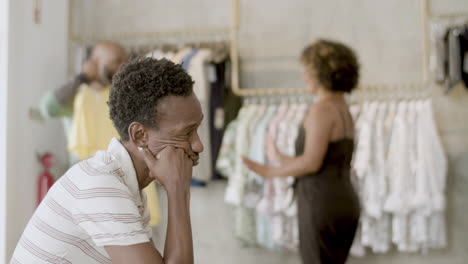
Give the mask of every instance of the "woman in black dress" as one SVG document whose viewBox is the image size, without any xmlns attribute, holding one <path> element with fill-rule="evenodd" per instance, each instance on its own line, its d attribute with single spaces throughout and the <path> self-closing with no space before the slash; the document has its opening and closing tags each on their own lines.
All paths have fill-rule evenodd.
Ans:
<svg viewBox="0 0 468 264">
<path fill-rule="evenodd" d="M 355 54 L 349 47 L 337 42 L 326 40 L 319 40 L 304 49 L 301 56 L 301 61 L 304 68 L 304 79 L 308 90 L 316 96 L 317 100 L 310 108 L 304 120 L 302 129 L 297 140 L 297 157 L 290 157 L 281 155 L 281 166 L 273 168 L 244 159 L 244 163 L 252 170 L 265 177 L 279 177 L 296 176 L 295 190 L 297 199 L 299 227 L 300 251 L 303 263 L 308 264 L 326 264 L 345 263 L 358 225 L 360 210 L 358 198 L 352 186 L 350 178 L 350 167 L 353 151 L 354 124 L 344 97 L 344 93 L 352 91 L 357 85 L 359 77 L 359 65 Z"/>
</svg>

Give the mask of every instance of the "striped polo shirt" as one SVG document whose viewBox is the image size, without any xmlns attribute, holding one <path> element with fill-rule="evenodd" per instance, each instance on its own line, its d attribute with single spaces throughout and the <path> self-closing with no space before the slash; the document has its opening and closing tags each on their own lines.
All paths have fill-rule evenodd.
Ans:
<svg viewBox="0 0 468 264">
<path fill-rule="evenodd" d="M 75 263 L 111 263 L 111 260 L 103 246 L 118 245 L 131 245 L 150 241 L 152 233 L 149 223 L 150 218 L 146 203 L 146 194 L 139 190 L 135 168 L 129 154 L 123 145 L 115 137 L 111 142 L 107 151 L 98 151 L 94 157 L 80 162 L 71 168 L 55 183 L 37 209 L 22 235 L 11 260 L 11 264 L 52 263 L 60 264 Z"/>
</svg>

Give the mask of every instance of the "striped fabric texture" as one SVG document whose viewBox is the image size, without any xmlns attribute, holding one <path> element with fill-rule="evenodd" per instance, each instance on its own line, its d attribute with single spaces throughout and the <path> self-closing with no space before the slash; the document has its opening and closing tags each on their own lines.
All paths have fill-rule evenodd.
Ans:
<svg viewBox="0 0 468 264">
<path fill-rule="evenodd" d="M 115 137 L 111 142 L 107 151 L 100 151 L 94 157 L 80 162 L 74 166 L 55 183 L 35 212 L 18 243 L 12 258 L 10 264 L 53 263 L 57 264 L 80 263 L 112 263 L 104 247 L 111 245 L 129 245 L 149 242 L 152 237 L 152 232 L 149 224 L 150 218 L 149 211 L 146 205 L 146 193 L 139 190 L 136 173 L 130 156 L 125 148 Z"/>
</svg>

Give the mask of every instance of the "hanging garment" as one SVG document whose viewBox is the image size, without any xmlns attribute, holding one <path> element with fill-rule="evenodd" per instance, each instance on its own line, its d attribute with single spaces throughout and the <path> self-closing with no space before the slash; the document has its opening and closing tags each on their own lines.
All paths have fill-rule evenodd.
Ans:
<svg viewBox="0 0 468 264">
<path fill-rule="evenodd" d="M 242 161 L 242 157 L 248 155 L 250 145 L 252 137 L 252 132 L 254 131 L 256 123 L 254 120 L 258 120 L 263 114 L 265 110 L 265 106 L 261 105 L 248 105 L 247 107 L 245 116 L 240 119 L 237 132 L 236 139 L 236 154 L 237 152 L 235 172 L 234 177 L 238 180 L 236 188 L 238 193 L 239 201 L 238 205 L 244 205 L 243 197 L 244 198 L 246 182 L 248 178 L 249 171 L 245 166 Z"/>
<path fill-rule="evenodd" d="M 245 153 L 247 151 L 248 145 L 246 138 L 247 127 L 249 120 L 255 112 L 256 106 L 254 105 L 247 105 L 240 109 L 239 115 L 237 123 L 237 129 L 235 133 L 234 150 L 235 153 L 234 170 L 233 174 L 231 174 L 228 180 L 228 184 L 226 188 L 225 195 L 225 202 L 232 205 L 237 206 L 241 205 L 242 195 L 242 188 L 243 184 L 242 179 L 242 166 L 240 157 L 242 157 L 241 153 Z"/>
<path fill-rule="evenodd" d="M 293 251 L 297 250 L 299 242 L 299 236 L 297 228 L 297 206 L 294 197 L 294 191 L 292 187 L 294 181 L 294 177 L 289 177 L 280 179 L 276 178 L 272 180 L 274 194 L 272 204 L 273 208 L 272 223 L 273 239 L 278 248 L 287 249 Z M 291 156 L 295 156 L 295 144 L 298 134 L 299 128 L 302 123 L 305 113 L 308 108 L 307 104 L 292 104 L 289 108 L 285 116 L 280 122 L 278 126 L 278 131 L 276 141 L 279 149 L 284 155 Z"/>
<path fill-rule="evenodd" d="M 296 179 L 292 176 L 286 177 L 287 186 L 286 195 L 282 205 L 284 217 L 282 241 L 281 244 L 282 247 L 292 251 L 297 251 L 299 244 L 299 236 L 297 212 L 297 202 L 295 198 L 293 185 Z M 299 104 L 296 108 L 296 112 L 291 123 L 291 125 L 288 130 L 287 143 L 287 149 L 288 147 L 287 155 L 292 156 L 296 156 L 296 142 L 299 134 L 299 130 L 302 125 L 304 118 L 309 107 L 307 104 Z"/>
<path fill-rule="evenodd" d="M 389 169 L 387 159 L 388 150 L 390 142 L 391 134 L 392 122 L 394 118 L 396 105 L 393 103 L 379 103 L 379 111 L 376 120 L 375 135 L 373 139 L 376 153 L 375 154 L 375 163 L 374 167 L 378 178 L 376 189 L 378 189 L 377 204 L 377 213 L 372 223 L 374 230 L 372 231 L 373 235 L 373 239 L 371 247 L 374 253 L 386 253 L 390 251 L 391 247 L 391 235 L 390 231 L 391 227 L 391 214 L 384 210 L 384 206 L 388 193 Z M 363 220 L 367 217 L 364 213 Z"/>
<path fill-rule="evenodd" d="M 300 251 L 303 263 L 345 263 L 358 225 L 360 211 L 358 198 L 352 186 L 350 178 L 351 162 L 354 144 L 352 139 L 344 138 L 334 142 L 330 142 L 321 169 L 316 173 L 298 178 L 295 188 L 298 205 L 299 233 L 300 237 Z M 297 143 L 298 156 L 304 152 L 305 134 L 304 129 L 302 126 Z M 343 116 L 344 129 L 347 131 Z"/>
<path fill-rule="evenodd" d="M 243 199 L 235 217 L 237 219 L 236 232 L 239 239 L 247 245 L 252 246 L 257 245 L 256 234 L 256 218 L 255 207 L 257 202 L 255 200 L 255 193 L 253 200 L 251 194 L 259 191 L 258 185 L 256 181 L 252 181 L 249 176 L 249 172 L 240 159 L 242 170 L 241 172 L 242 182 L 241 190 Z M 243 156 L 247 156 L 249 153 L 249 148 L 253 142 L 253 137 L 259 122 L 263 117 L 266 110 L 266 105 L 257 105 L 255 112 L 246 127 L 246 134 L 249 142 L 247 147 Z"/>
<path fill-rule="evenodd" d="M 362 221 L 365 216 L 363 213 L 360 218 L 359 223 L 353 242 L 350 252 L 351 255 L 357 257 L 362 257 L 366 255 L 366 249 L 362 243 Z M 354 121 L 355 125 L 355 145 L 357 149 L 359 146 L 359 142 L 360 124 L 359 119 L 361 116 L 361 105 L 357 104 L 349 106 L 351 116 Z M 359 198 L 363 197 L 362 196 L 362 190 L 360 187 L 360 182 L 358 178 L 354 167 L 356 156 L 356 150 L 351 161 L 352 166 L 351 175 L 352 184 L 357 193 Z M 359 201 L 362 203 L 362 200 Z"/>
<path fill-rule="evenodd" d="M 389 195 L 385 203 L 384 207 L 386 211 L 393 214 L 392 225 L 392 242 L 397 246 L 400 251 L 408 251 L 410 250 L 407 238 L 408 225 L 407 220 L 409 212 L 409 207 L 407 206 L 408 194 L 406 191 L 406 185 L 410 176 L 410 163 L 408 130 L 407 109 L 407 102 L 400 102 L 398 105 L 397 113 L 395 117 L 389 152 L 389 161 L 392 165 L 389 178 Z"/>
<path fill-rule="evenodd" d="M 118 134 L 109 117 L 109 109 L 107 104 L 110 88 L 108 87 L 101 91 L 97 91 L 87 85 L 82 85 L 74 100 L 73 120 L 68 147 L 69 151 L 77 155 L 82 160 L 88 158 L 93 155 L 99 150 L 105 150 L 110 141 L 114 137 L 118 137 Z"/>
<path fill-rule="evenodd" d="M 358 134 L 358 142 L 353 161 L 353 166 L 357 176 L 360 181 L 364 181 L 371 159 L 371 129 L 372 115 L 373 113 L 370 108 L 369 103 L 365 103 L 363 106 L 362 113 L 356 123 L 356 127 L 360 128 L 359 129 Z"/>
<path fill-rule="evenodd" d="M 417 190 L 417 172 L 416 167 L 418 159 L 417 144 L 417 131 L 418 129 L 416 101 L 409 101 L 407 113 L 408 131 L 407 130 L 408 140 L 409 168 L 409 173 L 404 192 L 407 193 L 407 201 L 408 211 L 407 224 L 408 228 L 406 236 L 406 241 L 409 252 L 416 252 L 422 248 L 420 239 L 422 238 L 419 228 L 424 228 L 425 222 L 424 217 L 421 213 L 421 204 L 417 200 L 413 198 Z"/>
<path fill-rule="evenodd" d="M 194 82 L 193 90 L 201 104 L 202 112 L 208 115 L 209 111 L 209 100 L 210 94 L 209 85 L 206 72 L 206 64 L 210 58 L 211 52 L 206 49 L 199 49 L 186 65 L 188 65 L 188 71 L 195 83 Z M 193 168 L 193 178 L 198 181 L 205 182 L 209 181 L 212 177 L 211 148 L 210 127 L 209 122 L 202 122 L 198 131 L 199 136 L 204 145 L 204 151 L 200 155 L 200 160 L 199 165 Z M 184 59 L 188 60 L 189 56 Z"/>
<path fill-rule="evenodd" d="M 371 248 L 374 253 L 384 253 L 390 251 L 391 237 L 389 233 L 391 221 L 390 214 L 384 212 L 383 207 L 387 194 L 387 172 L 385 168 L 386 164 L 386 159 L 385 138 L 389 136 L 385 134 L 385 117 L 387 110 L 387 105 L 384 103 L 372 103 L 368 109 L 371 114 L 371 119 L 366 121 L 374 121 L 371 127 L 371 133 L 370 152 L 372 153 L 369 168 L 363 180 L 363 191 L 366 195 L 363 195 L 363 208 L 368 208 L 363 210 L 361 217 L 361 222 L 362 228 L 361 230 L 362 244 Z"/>
<path fill-rule="evenodd" d="M 257 208 L 259 203 L 263 196 L 264 182 L 263 178 L 253 172 L 249 171 L 244 201 L 246 207 L 254 210 L 254 214 L 256 226 L 257 243 L 267 248 L 273 249 L 273 246 L 271 236 L 271 226 L 268 221 L 258 214 Z M 264 117 L 259 121 L 251 141 L 256 143 L 252 145 L 251 143 L 248 157 L 251 159 L 263 164 L 266 158 L 265 147 L 265 136 L 268 125 L 276 113 L 276 106 L 269 106 L 266 111 Z"/>
<path fill-rule="evenodd" d="M 164 58 L 168 60 L 173 61 L 173 59 L 175 55 L 173 52 L 163 52 L 162 50 L 158 49 L 152 51 L 147 53 L 145 56 L 145 57 L 157 59 L 159 60 Z"/>
<path fill-rule="evenodd" d="M 256 126 L 252 137 L 252 142 L 255 142 L 255 144 L 251 144 L 249 149 L 248 158 L 252 160 L 261 164 L 264 164 L 266 159 L 265 146 L 265 136 L 267 128 L 269 123 L 276 113 L 276 106 L 269 106 L 266 110 L 264 116 L 258 121 Z M 262 176 L 256 174 L 255 172 L 249 171 L 245 197 L 245 205 L 249 208 L 256 208 L 260 200 L 263 195 L 263 183 L 264 181 Z M 255 124 L 254 120 L 251 124 Z M 263 116 L 259 114 L 260 118 Z"/>
<path fill-rule="evenodd" d="M 461 33 L 462 33 L 460 28 L 453 28 L 448 31 L 447 35 L 448 41 L 448 75 L 447 90 L 449 91 L 457 85 L 462 81 L 462 59 L 460 37 Z"/>
<path fill-rule="evenodd" d="M 444 37 L 446 33 L 449 26 L 448 23 L 438 22 L 433 22 L 429 24 L 430 36 L 430 49 L 431 51 L 429 59 L 429 67 L 433 77 L 436 82 L 440 84 L 443 84 L 446 78 L 446 68 L 447 54 L 446 43 Z"/>
<path fill-rule="evenodd" d="M 243 202 L 242 201 L 242 205 L 250 209 L 255 209 L 261 197 L 261 190 L 263 182 L 262 177 L 253 173 L 249 171 L 246 171 Z M 265 118 L 265 115 L 268 115 L 267 110 L 265 105 L 258 105 L 258 111 L 255 118 L 252 119 L 249 126 L 249 131 L 248 136 L 251 142 L 258 142 L 259 138 L 256 136 L 256 132 L 261 129 L 262 123 Z M 250 158 L 260 156 L 262 155 L 262 150 L 258 148 L 253 148 L 254 146 L 258 146 L 258 144 L 250 144 L 246 156 Z"/>
<path fill-rule="evenodd" d="M 184 70 L 188 71 L 189 67 L 192 60 L 196 55 L 198 53 L 198 49 L 194 48 L 185 56 L 184 57 L 182 61 L 182 66 Z"/>
<path fill-rule="evenodd" d="M 456 62 L 451 60 L 455 54 L 453 48 L 456 43 L 452 43 L 452 47 L 450 47 L 450 31 L 455 28 L 463 24 L 466 18 L 459 17 L 457 18 L 452 18 L 449 20 L 439 20 L 431 21 L 429 25 L 430 36 L 430 45 L 429 68 L 434 81 L 449 88 L 453 87 L 453 81 L 450 80 L 450 63 L 454 68 Z M 464 58 L 462 54 L 462 59 Z"/>
<path fill-rule="evenodd" d="M 366 159 L 368 160 L 364 172 L 361 176 L 362 178 L 362 201 L 363 211 L 361 220 L 362 226 L 362 241 L 363 245 L 370 247 L 375 251 L 377 247 L 378 235 L 378 225 L 381 214 L 381 203 L 380 190 L 383 176 L 381 169 L 377 164 L 380 160 L 382 154 L 376 140 L 379 132 L 381 132 L 381 124 L 377 118 L 382 113 L 379 113 L 380 108 L 378 102 L 373 102 L 369 104 L 367 111 L 368 111 L 365 122 L 368 135 L 359 142 L 361 143 L 365 143 Z"/>
<path fill-rule="evenodd" d="M 445 248 L 447 245 L 447 239 L 445 218 L 446 200 L 446 186 L 448 166 L 447 165 L 447 160 L 437 129 L 433 114 L 433 108 L 432 103 L 427 99 L 423 104 L 422 108 L 425 115 L 422 131 L 426 131 L 425 143 L 426 151 L 423 152 L 428 155 L 427 162 L 429 185 L 432 200 L 433 212 L 430 219 L 429 228 L 429 248 Z"/>
<path fill-rule="evenodd" d="M 465 25 L 461 30 L 459 37 L 460 44 L 461 66 L 460 64 L 461 68 L 462 79 L 464 83 L 466 89 L 468 89 L 468 26 L 466 23 Z"/>
<path fill-rule="evenodd" d="M 226 128 L 227 124 L 236 118 L 240 108 L 241 108 L 242 102 L 241 97 L 236 95 L 233 91 L 230 86 L 231 82 L 231 64 L 229 60 L 225 61 L 224 81 L 225 83 L 223 91 L 223 97 L 224 121 L 224 129 Z"/>
<path fill-rule="evenodd" d="M 225 126 L 225 116 L 223 104 L 223 91 L 225 88 L 225 62 L 218 63 L 212 63 L 208 65 L 208 78 L 210 85 L 209 109 L 209 113 L 208 120 L 210 128 L 211 148 L 211 160 L 213 176 L 213 179 L 218 179 L 222 177 L 219 174 L 216 169 L 216 162 L 218 158 L 219 153 L 223 135 L 223 129 Z"/>
<path fill-rule="evenodd" d="M 220 175 L 226 178 L 230 177 L 234 174 L 235 162 L 236 158 L 235 147 L 235 142 L 238 120 L 233 120 L 227 127 L 223 135 L 222 143 L 220 149 L 218 157 L 216 163 L 216 169 Z"/>
<path fill-rule="evenodd" d="M 274 189 L 273 210 L 274 214 L 272 217 L 272 225 L 273 239 L 276 245 L 284 249 L 286 231 L 285 230 L 287 219 L 286 219 L 284 203 L 288 197 L 288 188 L 290 184 L 287 178 L 273 178 L 272 180 Z M 289 107 L 284 118 L 279 122 L 276 140 L 278 150 L 284 155 L 288 155 L 290 150 L 288 143 L 290 128 L 294 125 L 294 121 L 298 108 L 298 104 L 294 104 Z"/>
<path fill-rule="evenodd" d="M 358 129 L 357 136 L 358 134 L 357 146 L 353 162 L 353 166 L 360 184 L 360 197 L 363 209 L 362 217 L 360 219 L 361 224 L 360 243 L 364 246 L 368 247 L 372 245 L 375 240 L 375 220 L 370 215 L 373 211 L 373 199 L 376 195 L 376 181 L 372 174 L 371 162 L 373 157 L 372 153 L 373 149 L 372 133 L 374 128 L 373 123 L 377 108 L 377 104 L 365 103 L 356 124 Z"/>
<path fill-rule="evenodd" d="M 236 237 L 242 241 L 247 246 L 257 246 L 256 235 L 256 225 L 255 210 L 245 206 L 245 200 L 244 200 L 248 175 L 248 170 L 243 163 L 241 157 L 246 156 L 248 153 L 251 140 L 251 135 L 253 120 L 258 120 L 265 110 L 264 106 L 253 105 L 249 108 L 251 109 L 246 118 L 241 121 L 245 122 L 239 124 L 236 142 L 236 151 L 237 155 L 236 164 L 236 168 L 234 176 L 235 180 L 235 185 L 233 189 L 235 193 L 234 197 L 238 196 L 239 202 L 236 208 L 236 211 L 234 216 L 235 220 L 235 231 Z"/>
<path fill-rule="evenodd" d="M 192 50 L 192 48 L 187 47 L 180 50 L 173 56 L 172 61 L 176 64 L 182 64 L 184 59 Z"/>
<path fill-rule="evenodd" d="M 258 244 L 273 250 L 278 246 L 274 243 L 272 231 L 273 228 L 272 223 L 272 218 L 274 214 L 274 199 L 275 195 L 274 190 L 273 179 L 269 178 L 264 180 L 263 196 L 257 206 L 257 234 Z M 276 115 L 271 120 L 266 131 L 267 135 L 265 140 L 270 140 L 264 144 L 271 144 L 276 142 L 278 125 L 287 113 L 288 105 L 284 103 L 278 107 Z M 279 166 L 278 158 L 275 155 L 274 148 L 270 148 L 266 147 L 266 162 L 271 166 Z"/>
<path fill-rule="evenodd" d="M 446 246 L 446 230 L 444 214 L 445 204 L 446 159 L 440 141 L 432 114 L 430 101 L 419 101 L 411 100 L 407 101 L 385 103 L 365 102 L 356 123 L 357 145 L 356 154 L 353 161 L 353 165 L 359 173 L 358 189 L 363 205 L 363 209 L 357 235 L 354 242 L 352 251 L 353 255 L 364 256 L 365 248 L 371 248 L 374 253 L 384 253 L 389 252 L 392 242 L 400 252 L 426 252 L 432 248 L 441 248 Z M 378 104 L 376 114 L 373 118 L 374 108 Z"/>
<path fill-rule="evenodd" d="M 389 195 L 384 206 L 387 212 L 406 214 L 409 208 L 406 206 L 407 200 L 405 196 L 408 193 L 404 193 L 406 180 L 409 176 L 410 166 L 409 162 L 408 135 L 408 127 L 406 115 L 407 115 L 407 102 L 400 102 L 397 107 L 397 113 L 394 120 L 391 142 L 389 148 L 389 161 L 392 165 L 389 178 Z"/>
<path fill-rule="evenodd" d="M 449 59 L 449 50 L 448 37 L 450 29 L 462 21 L 435 21 L 431 22 L 429 26 L 430 34 L 430 47 L 429 68 L 435 81 L 440 84 L 444 84 L 449 77 L 448 67 Z"/>
</svg>

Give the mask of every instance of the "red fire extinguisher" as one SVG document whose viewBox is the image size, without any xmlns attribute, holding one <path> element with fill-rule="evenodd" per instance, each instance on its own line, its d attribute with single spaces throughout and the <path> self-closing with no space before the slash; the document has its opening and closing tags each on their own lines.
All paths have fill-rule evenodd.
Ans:
<svg viewBox="0 0 468 264">
<path fill-rule="evenodd" d="M 39 156 L 39 160 L 41 163 L 43 167 L 43 171 L 39 177 L 38 186 L 38 191 L 37 204 L 39 205 L 40 203 L 54 183 L 54 179 L 52 175 L 49 170 L 52 165 L 53 161 L 52 162 L 53 157 L 51 153 L 46 153 L 44 154 Z"/>
</svg>

